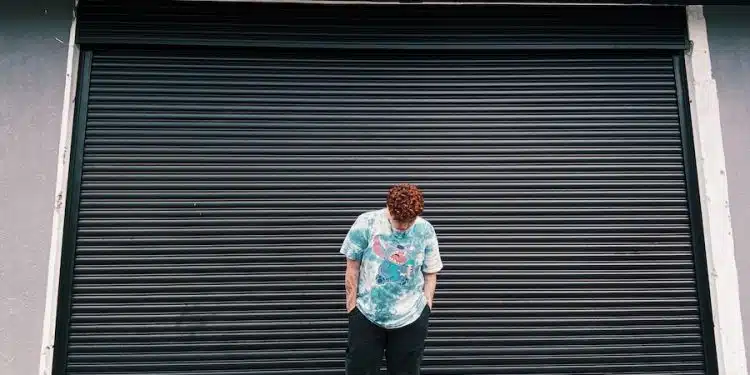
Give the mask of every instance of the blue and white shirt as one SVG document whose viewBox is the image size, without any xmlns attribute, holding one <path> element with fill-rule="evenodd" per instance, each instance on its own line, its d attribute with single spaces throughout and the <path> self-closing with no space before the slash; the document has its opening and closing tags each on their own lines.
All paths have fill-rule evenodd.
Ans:
<svg viewBox="0 0 750 375">
<path fill-rule="evenodd" d="M 347 258 L 361 262 L 357 298 L 357 307 L 361 313 L 373 323 L 387 329 L 393 329 L 403 327 L 412 323 L 418 319 L 426 306 L 426 298 L 423 291 L 424 283 L 424 273 L 436 273 L 443 268 L 439 250 L 437 237 L 433 226 L 425 219 L 418 217 L 414 224 L 405 231 L 398 231 L 393 228 L 388 217 L 387 208 L 365 213 L 359 216 L 349 231 L 340 250 Z"/>
</svg>

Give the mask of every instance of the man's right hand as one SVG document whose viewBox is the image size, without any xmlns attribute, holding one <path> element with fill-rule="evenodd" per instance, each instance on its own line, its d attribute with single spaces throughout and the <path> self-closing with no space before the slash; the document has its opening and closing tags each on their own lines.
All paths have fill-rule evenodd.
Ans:
<svg viewBox="0 0 750 375">
<path fill-rule="evenodd" d="M 346 305 L 347 313 L 352 312 L 356 307 L 356 303 L 360 266 L 360 262 L 349 259 L 347 259 L 347 264 L 345 277 L 346 297 Z"/>
</svg>

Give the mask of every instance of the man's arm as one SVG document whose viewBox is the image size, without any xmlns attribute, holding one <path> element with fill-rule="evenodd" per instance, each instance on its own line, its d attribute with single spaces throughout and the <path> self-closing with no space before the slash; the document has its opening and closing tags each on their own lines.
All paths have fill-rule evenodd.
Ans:
<svg viewBox="0 0 750 375">
<path fill-rule="evenodd" d="M 356 306 L 357 294 L 359 277 L 360 269 L 360 261 L 350 260 L 352 259 L 347 259 L 347 264 L 345 276 L 346 300 L 346 308 L 347 312 L 351 312 Z"/>
<path fill-rule="evenodd" d="M 360 263 L 364 250 L 368 247 L 369 227 L 367 216 L 363 214 L 359 216 L 350 229 L 339 252 L 347 257 L 347 265 L 345 275 L 346 301 L 346 306 L 347 312 L 351 312 L 356 306 L 356 302 L 360 270 Z"/>
<path fill-rule="evenodd" d="M 441 259 L 438 241 L 434 228 L 430 225 L 429 227 L 430 235 L 426 241 L 425 248 L 425 256 L 424 263 L 422 267 L 422 271 L 424 275 L 424 292 L 429 308 L 432 309 L 437 279 L 437 274 L 443 267 L 442 259 Z"/>
<path fill-rule="evenodd" d="M 435 290 L 436 289 L 437 273 L 424 273 L 424 294 L 427 300 L 428 306 L 432 309 Z"/>
</svg>

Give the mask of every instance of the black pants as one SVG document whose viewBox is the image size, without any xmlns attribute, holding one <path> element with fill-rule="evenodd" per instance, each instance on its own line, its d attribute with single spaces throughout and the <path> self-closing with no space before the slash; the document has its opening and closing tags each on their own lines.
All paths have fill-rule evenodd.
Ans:
<svg viewBox="0 0 750 375">
<path fill-rule="evenodd" d="M 401 328 L 388 330 L 371 323 L 356 307 L 349 315 L 348 346 L 346 354 L 346 375 L 376 375 L 380 373 L 380 367 L 384 350 L 389 375 L 419 375 L 427 334 L 430 311 L 426 306 L 419 319 L 411 324 Z"/>
</svg>

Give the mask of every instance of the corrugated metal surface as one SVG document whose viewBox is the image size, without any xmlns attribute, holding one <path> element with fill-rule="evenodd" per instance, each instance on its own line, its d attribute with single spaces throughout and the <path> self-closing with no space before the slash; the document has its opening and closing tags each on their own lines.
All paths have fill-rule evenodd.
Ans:
<svg viewBox="0 0 750 375">
<path fill-rule="evenodd" d="M 344 310 L 343 259 L 337 252 L 346 230 L 360 211 L 382 207 L 388 185 L 407 180 L 423 185 L 428 203 L 426 215 L 438 228 L 446 269 L 440 278 L 423 374 L 465 375 L 578 374 L 705 374 L 691 242 L 673 60 L 670 55 L 563 54 L 442 54 L 315 51 L 170 49 L 150 50 L 111 50 L 94 52 L 90 81 L 66 374 L 129 375 L 216 375 L 343 374 L 346 320 Z"/>
<path fill-rule="evenodd" d="M 684 9 L 676 7 L 616 7 L 593 10 L 585 7 L 477 6 L 436 7 L 418 6 L 328 6 L 295 4 L 277 5 L 262 4 L 183 2 L 155 0 L 149 2 L 110 0 L 85 0 L 80 4 L 77 41 L 82 44 L 122 44 L 141 45 L 150 44 L 314 48 L 373 49 L 529 50 L 548 49 L 666 49 L 681 50 L 686 47 Z"/>
</svg>

